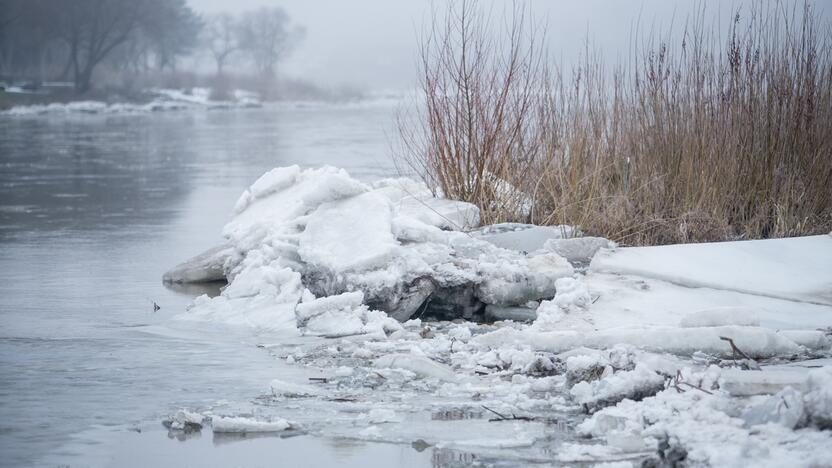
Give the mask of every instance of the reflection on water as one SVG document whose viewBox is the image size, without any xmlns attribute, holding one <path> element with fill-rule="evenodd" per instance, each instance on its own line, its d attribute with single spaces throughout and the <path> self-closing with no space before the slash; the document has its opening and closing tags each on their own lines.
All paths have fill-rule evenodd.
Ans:
<svg viewBox="0 0 832 468">
<path fill-rule="evenodd" d="M 449 466 L 435 463 L 432 451 L 420 453 L 405 445 L 365 442 L 341 439 L 324 439 L 303 435 L 292 437 L 282 437 L 277 434 L 249 434 L 245 436 L 217 435 L 212 436 L 204 430 L 202 434 L 196 433 L 182 442 L 169 439 L 165 431 L 160 429 L 145 429 L 140 432 L 122 431 L 94 435 L 112 449 L 107 453 L 97 451 L 95 447 L 90 447 L 85 462 L 95 466 L 110 466 L 122 468 L 157 466 L 183 466 L 208 467 L 253 466 L 317 467 L 335 466 L 348 468 L 383 467 L 410 467 Z M 56 465 L 67 459 L 50 455 L 44 460 L 46 464 Z"/>
<path fill-rule="evenodd" d="M 261 172 L 285 164 L 343 166 L 358 178 L 369 179 L 393 174 L 386 135 L 391 126 L 392 105 L 129 115 L 63 115 L 20 118 L 0 115 L 0 450 L 0 466 L 31 465 L 40 454 L 84 461 L 98 441 L 69 444 L 71 438 L 89 427 L 115 427 L 156 418 L 175 407 L 207 405 L 217 398 L 248 398 L 270 379 L 271 356 L 253 346 L 239 346 L 247 338 L 168 329 L 170 317 L 182 312 L 196 294 L 217 294 L 219 284 L 203 288 L 164 288 L 161 274 L 173 265 L 215 244 L 237 197 Z M 145 465 L 128 456 L 124 460 L 127 466 Z M 154 313 L 153 301 L 162 308 Z"/>
</svg>

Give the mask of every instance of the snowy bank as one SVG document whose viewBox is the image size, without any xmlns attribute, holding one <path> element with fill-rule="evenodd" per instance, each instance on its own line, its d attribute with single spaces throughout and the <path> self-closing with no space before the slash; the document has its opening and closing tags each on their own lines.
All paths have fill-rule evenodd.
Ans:
<svg viewBox="0 0 832 468">
<path fill-rule="evenodd" d="M 26 116 L 50 114 L 124 114 L 175 111 L 194 109 L 214 109 L 253 108 L 262 107 L 262 103 L 257 94 L 241 90 L 235 90 L 232 94 L 232 99 L 219 101 L 210 98 L 211 92 L 209 88 L 193 88 L 185 91 L 172 89 L 152 89 L 145 92 L 150 96 L 149 102 L 143 103 L 119 102 L 111 103 L 89 100 L 39 105 L 17 106 L 0 113 L 15 116 Z"/>
</svg>

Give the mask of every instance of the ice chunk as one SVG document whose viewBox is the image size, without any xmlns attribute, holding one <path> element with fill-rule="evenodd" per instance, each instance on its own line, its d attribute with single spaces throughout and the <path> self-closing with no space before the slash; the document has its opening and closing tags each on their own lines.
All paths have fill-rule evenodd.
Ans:
<svg viewBox="0 0 832 468">
<path fill-rule="evenodd" d="M 364 270 L 385 265 L 397 252 L 398 243 L 392 233 L 392 214 L 389 201 L 377 194 L 370 192 L 334 202 L 322 204 L 309 218 L 305 229 L 299 239 L 299 253 L 302 261 L 310 268 L 319 270 L 323 269 L 333 272 Z"/>
<path fill-rule="evenodd" d="M 577 402 L 583 405 L 591 412 L 603 407 L 613 405 L 625 399 L 629 399 L 637 401 L 656 394 L 664 388 L 665 379 L 642 363 L 638 363 L 634 370 L 618 372 L 593 382 L 580 382 L 571 388 L 570 393 Z"/>
<path fill-rule="evenodd" d="M 424 356 L 409 354 L 396 353 L 383 356 L 379 358 L 374 362 L 374 366 L 378 368 L 398 368 L 408 370 L 416 374 L 425 378 L 432 378 L 444 381 L 454 382 L 458 380 L 457 376 L 450 367 L 439 363 Z"/>
<path fill-rule="evenodd" d="M 300 168 L 296 165 L 291 166 L 275 168 L 265 173 L 256 180 L 240 197 L 234 207 L 234 214 L 242 213 L 255 200 L 264 198 L 274 193 L 285 189 L 296 183 L 300 175 Z"/>
<path fill-rule="evenodd" d="M 402 178 L 397 179 L 384 179 L 373 184 L 373 188 L 380 194 L 388 198 L 391 202 L 396 213 L 403 218 L 412 219 L 428 225 L 443 229 L 456 230 L 469 230 L 479 225 L 479 209 L 474 205 L 469 203 L 435 197 L 424 183 Z"/>
<path fill-rule="evenodd" d="M 488 304 L 485 308 L 485 319 L 488 321 L 492 321 L 509 320 L 519 322 L 531 322 L 538 318 L 537 310 L 526 307 L 516 306 L 503 306 Z"/>
<path fill-rule="evenodd" d="M 162 281 L 176 283 L 194 283 L 218 281 L 222 281 L 226 279 L 225 266 L 236 253 L 232 246 L 225 244 L 212 248 L 178 265 L 164 274 Z"/>
<path fill-rule="evenodd" d="M 805 390 L 807 377 L 805 371 L 801 369 L 775 369 L 753 370 L 723 369 L 720 374 L 719 383 L 721 389 L 734 396 L 746 396 L 778 393 L 787 387 L 791 387 L 798 390 Z"/>
<path fill-rule="evenodd" d="M 754 327 L 725 326 L 727 327 L 704 327 L 687 329 L 666 327 L 615 328 L 581 332 L 569 330 L 543 331 L 532 328 L 523 330 L 501 329 L 475 337 L 471 340 L 482 346 L 500 347 L 508 344 L 523 343 L 537 350 L 558 353 L 582 346 L 599 349 L 607 349 L 619 344 L 627 344 L 646 351 L 670 353 L 680 355 L 691 355 L 698 351 L 727 358 L 734 357 L 731 348 L 721 337 L 730 337 L 740 349 L 752 358 L 766 358 L 776 356 L 799 354 L 806 349 L 772 330 Z"/>
<path fill-rule="evenodd" d="M 321 168 L 302 171 L 295 165 L 285 168 L 279 168 L 264 175 L 243 194 L 237 203 L 234 217 L 223 229 L 224 234 L 238 250 L 243 252 L 260 248 L 267 237 L 284 236 L 288 234 L 298 234 L 303 221 L 301 217 L 315 211 L 321 204 L 347 198 L 367 192 L 369 188 L 364 184 L 351 178 L 345 171 L 327 166 Z M 259 181 L 264 177 L 265 181 L 258 185 Z"/>
<path fill-rule="evenodd" d="M 485 272 L 486 279 L 477 287 L 477 296 L 486 304 L 509 305 L 523 304 L 530 301 L 553 297 L 556 291 L 555 281 L 560 278 L 571 276 L 574 272 L 573 267 L 562 257 L 556 254 L 543 254 L 530 257 L 523 262 L 513 264 L 481 264 L 481 270 Z"/>
<path fill-rule="evenodd" d="M 803 346 L 810 350 L 828 350 L 830 347 L 830 339 L 826 332 L 819 330 L 780 330 L 776 333 L 781 336 L 786 338 L 801 346 Z"/>
<path fill-rule="evenodd" d="M 350 292 L 332 296 L 305 301 L 297 306 L 296 315 L 299 326 L 304 326 L 310 320 L 327 312 L 343 310 L 352 310 L 363 306 L 364 294 L 358 290 L 357 292 Z"/>
<path fill-rule="evenodd" d="M 561 225 L 557 226 L 539 226 L 530 224 L 504 223 L 484 227 L 471 233 L 475 236 L 502 248 L 525 252 L 532 252 L 542 249 L 545 243 L 551 239 L 560 239 L 574 236 L 577 230 L 572 226 Z"/>
<path fill-rule="evenodd" d="M 297 327 L 309 334 L 323 335 L 329 337 L 334 337 L 373 333 L 385 335 L 401 329 L 399 322 L 378 311 L 371 311 L 363 302 L 363 293 L 359 291 L 304 301 L 296 307 Z"/>
<path fill-rule="evenodd" d="M 567 382 L 573 385 L 580 382 L 587 382 L 596 380 L 605 375 L 610 375 L 612 371 L 609 360 L 604 356 L 599 353 L 585 354 L 570 356 L 566 359 L 566 372 Z"/>
<path fill-rule="evenodd" d="M 778 393 L 767 398 L 761 402 L 747 408 L 742 415 L 742 419 L 750 426 L 771 423 L 777 423 L 789 428 L 793 429 L 800 425 L 804 416 L 804 410 L 803 395 L 798 391 L 790 387 L 787 387 Z"/>
<path fill-rule="evenodd" d="M 832 306 L 832 270 L 829 265 L 832 254 L 832 239 L 825 235 L 807 237 L 715 243 L 687 244 L 652 247 L 619 248 L 614 251 L 603 251 L 594 257 L 590 267 L 591 271 L 633 275 L 662 280 L 689 287 L 709 288 Z"/>
<path fill-rule="evenodd" d="M 541 302 L 537 310 L 537 318 L 534 323 L 534 329 L 544 331 L 559 329 L 591 329 L 590 320 L 584 313 L 591 304 L 591 298 L 588 290 L 580 279 L 568 277 L 555 280 L 556 294 L 554 299 Z"/>
<path fill-rule="evenodd" d="M 726 306 L 697 311 L 686 315 L 680 320 L 680 326 L 684 328 L 703 327 L 709 327 L 730 325 L 753 326 L 760 326 L 760 321 L 755 310 L 746 307 Z"/>
<path fill-rule="evenodd" d="M 560 278 L 555 281 L 556 295 L 552 302 L 565 311 L 573 311 L 577 309 L 585 309 L 590 305 L 591 299 L 589 292 L 583 282 L 575 278 L 568 277 L 564 278 Z"/>
<path fill-rule="evenodd" d="M 454 327 L 449 330 L 447 334 L 449 338 L 459 340 L 465 342 L 469 340 L 473 336 L 469 327 L 463 325 L 459 325 Z"/>
<path fill-rule="evenodd" d="M 272 421 L 260 421 L 252 418 L 242 417 L 212 417 L 212 424 L 213 432 L 218 433 L 250 433 L 279 432 L 293 428 L 292 424 L 288 421 L 284 419 L 279 419 Z"/>
<path fill-rule="evenodd" d="M 210 298 L 204 295 L 197 298 L 187 313 L 176 317 L 181 320 L 193 320 L 210 321 L 235 325 L 243 325 L 264 330 L 296 332 L 295 308 L 303 293 L 301 275 L 287 268 L 282 268 L 277 265 L 268 265 L 249 269 L 240 273 L 218 297 Z"/>
<path fill-rule="evenodd" d="M 172 431 L 195 432 L 201 430 L 204 420 L 204 415 L 190 411 L 185 409 L 181 409 L 163 421 L 163 425 Z"/>
<path fill-rule="evenodd" d="M 571 237 L 569 238 L 555 238 L 547 240 L 544 244 L 543 248 L 558 254 L 565 258 L 571 263 L 578 263 L 585 264 L 590 262 L 599 249 L 606 248 L 615 248 L 615 243 L 607 239 L 598 237 Z"/>
<path fill-rule="evenodd" d="M 832 368 L 828 367 L 823 368 L 810 371 L 808 377 L 806 384 L 806 392 L 804 398 L 804 403 L 811 423 L 822 429 L 832 429 Z"/>
</svg>

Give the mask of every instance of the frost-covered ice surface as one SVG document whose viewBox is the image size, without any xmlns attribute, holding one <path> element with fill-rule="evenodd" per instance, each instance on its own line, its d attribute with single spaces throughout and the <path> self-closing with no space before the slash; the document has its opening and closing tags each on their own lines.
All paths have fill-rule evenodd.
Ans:
<svg viewBox="0 0 832 468">
<path fill-rule="evenodd" d="M 210 255 L 176 268 L 168 279 L 184 281 L 202 268 L 221 269 L 230 282 L 217 298 L 201 297 L 179 320 L 248 329 L 279 364 L 274 378 L 250 406 L 235 409 L 251 427 L 290 420 L 292 429 L 319 436 L 395 443 L 476 453 L 479 460 L 495 459 L 510 465 L 528 463 L 672 466 L 679 461 L 691 466 L 824 466 L 832 463 L 832 370 L 830 356 L 832 236 L 633 249 L 619 248 L 603 239 L 580 239 L 580 229 L 503 225 L 466 232 L 477 223 L 473 207 L 435 198 L 419 183 L 398 179 L 365 184 L 334 168 L 307 170 L 286 166 L 263 175 L 240 198 L 224 231 L 227 244 Z M 489 316 L 488 311 L 532 318 L 527 323 L 471 321 Z"/>
</svg>

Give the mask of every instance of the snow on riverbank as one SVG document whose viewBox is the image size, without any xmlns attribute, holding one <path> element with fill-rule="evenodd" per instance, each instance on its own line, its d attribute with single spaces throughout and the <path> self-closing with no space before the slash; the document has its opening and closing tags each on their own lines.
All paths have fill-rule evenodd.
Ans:
<svg viewBox="0 0 832 468">
<path fill-rule="evenodd" d="M 398 178 L 365 185 L 336 168 L 302 170 L 295 166 L 275 169 L 258 179 L 240 198 L 224 231 L 227 243 L 167 272 L 166 281 L 226 277 L 230 283 L 217 298 L 199 297 L 182 321 L 204 321 L 249 327 L 275 344 L 264 345 L 280 362 L 316 376 L 312 382 L 278 375 L 264 399 L 305 430 L 325 435 L 449 447 L 477 447 L 478 452 L 511 454 L 523 460 L 571 462 L 594 461 L 623 462 L 686 460 L 694 466 L 802 466 L 823 465 L 832 460 L 832 381 L 829 360 L 832 317 L 832 236 L 759 241 L 625 249 L 599 238 L 569 238 L 581 233 L 576 227 L 547 228 L 524 225 L 503 225 L 476 229 L 479 214 L 473 205 L 436 198 L 422 184 Z M 456 410 L 467 416 L 451 420 L 423 416 Z M 504 317 L 529 317 L 529 322 L 475 322 Z M 568 421 L 562 435 L 553 438 L 551 429 Z M 311 417 L 310 407 L 328 417 Z"/>
<path fill-rule="evenodd" d="M 26 116 L 50 114 L 118 114 L 175 111 L 194 109 L 212 109 L 251 108 L 262 107 L 262 103 L 256 93 L 239 90 L 233 91 L 231 100 L 214 100 L 210 98 L 211 92 L 208 88 L 193 88 L 186 91 L 170 89 L 153 89 L 146 92 L 153 98 L 149 102 L 143 103 L 118 102 L 110 103 L 99 101 L 77 101 L 65 103 L 56 103 L 37 105 L 17 106 L 0 113 L 15 116 Z"/>
</svg>

